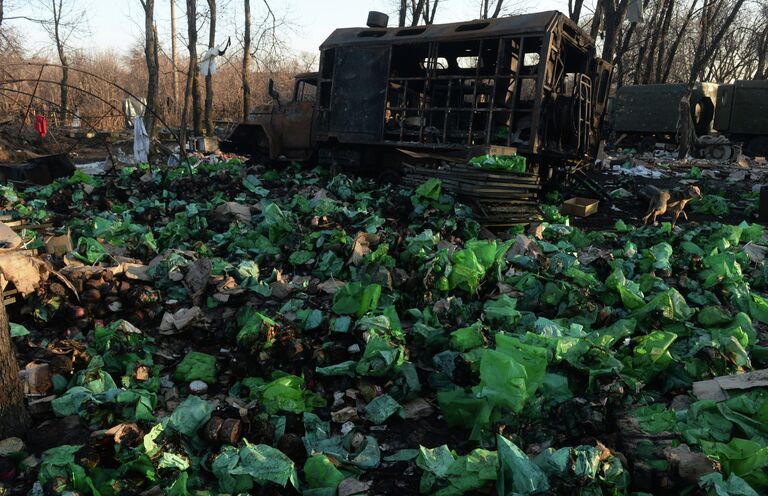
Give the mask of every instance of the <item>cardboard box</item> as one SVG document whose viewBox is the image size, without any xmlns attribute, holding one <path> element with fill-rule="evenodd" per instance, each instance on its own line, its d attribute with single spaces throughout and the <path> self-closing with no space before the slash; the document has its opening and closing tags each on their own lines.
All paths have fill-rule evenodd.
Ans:
<svg viewBox="0 0 768 496">
<path fill-rule="evenodd" d="M 71 238 L 71 234 L 68 229 L 66 234 L 58 236 L 45 236 L 44 241 L 47 252 L 54 255 L 64 255 L 74 250 Z"/>
<path fill-rule="evenodd" d="M 587 217 L 597 212 L 598 210 L 599 201 L 598 200 L 576 197 L 568 200 L 563 203 L 562 208 L 563 213 L 573 216 L 582 217 Z"/>
<path fill-rule="evenodd" d="M 471 156 L 491 155 L 494 156 L 512 156 L 517 155 L 517 148 L 497 145 L 482 145 L 473 147 L 471 151 Z"/>
<path fill-rule="evenodd" d="M 214 137 L 199 137 L 197 143 L 197 151 L 204 153 L 211 153 L 215 152 L 219 150 L 219 142 L 218 138 Z"/>
</svg>

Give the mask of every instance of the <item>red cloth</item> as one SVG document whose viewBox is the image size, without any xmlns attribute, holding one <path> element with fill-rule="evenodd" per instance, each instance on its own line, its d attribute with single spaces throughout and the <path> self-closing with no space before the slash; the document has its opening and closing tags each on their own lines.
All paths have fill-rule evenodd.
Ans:
<svg viewBox="0 0 768 496">
<path fill-rule="evenodd" d="M 39 113 L 36 117 L 34 128 L 40 134 L 41 138 L 45 138 L 47 131 L 47 121 L 45 116 Z"/>
</svg>

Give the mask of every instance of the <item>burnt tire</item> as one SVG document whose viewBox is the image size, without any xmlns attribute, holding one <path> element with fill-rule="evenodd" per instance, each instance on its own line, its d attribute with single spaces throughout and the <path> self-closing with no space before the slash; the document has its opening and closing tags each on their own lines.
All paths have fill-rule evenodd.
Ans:
<svg viewBox="0 0 768 496">
<path fill-rule="evenodd" d="M 729 144 L 716 144 L 706 146 L 702 151 L 703 157 L 710 160 L 725 161 L 730 160 L 733 154 L 733 147 Z"/>
</svg>

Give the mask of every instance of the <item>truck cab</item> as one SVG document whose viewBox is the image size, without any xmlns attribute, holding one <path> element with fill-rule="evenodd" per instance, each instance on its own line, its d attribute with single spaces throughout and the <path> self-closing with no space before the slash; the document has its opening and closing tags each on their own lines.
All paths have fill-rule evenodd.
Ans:
<svg viewBox="0 0 768 496">
<path fill-rule="evenodd" d="M 291 99 L 285 102 L 275 90 L 273 83 L 270 79 L 269 94 L 273 103 L 256 106 L 245 121 L 238 125 L 228 139 L 221 144 L 221 150 L 228 153 L 234 153 L 249 156 L 256 160 L 283 161 L 303 161 L 309 159 L 314 151 L 312 140 L 312 126 L 318 77 L 318 73 L 302 73 L 295 76 Z"/>
</svg>

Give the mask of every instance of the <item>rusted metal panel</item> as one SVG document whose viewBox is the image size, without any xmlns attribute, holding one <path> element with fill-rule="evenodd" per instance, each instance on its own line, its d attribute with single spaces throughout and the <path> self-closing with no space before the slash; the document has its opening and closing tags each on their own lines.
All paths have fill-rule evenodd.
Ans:
<svg viewBox="0 0 768 496">
<path fill-rule="evenodd" d="M 331 99 L 331 117 L 326 131 L 340 140 L 351 142 L 381 140 L 382 127 L 384 119 L 384 104 L 391 47 L 359 47 L 339 49 L 336 56 L 334 71 L 334 82 Z"/>
<path fill-rule="evenodd" d="M 727 85 L 720 85 L 717 92 L 717 100 L 714 123 L 714 128 L 722 133 L 726 133 L 730 132 L 731 120 L 731 115 L 733 108 L 734 84 L 729 84 Z"/>
<path fill-rule="evenodd" d="M 311 147 L 311 128 L 314 105 L 313 101 L 299 101 L 285 106 L 285 110 L 274 115 L 272 133 L 276 136 L 283 136 L 278 144 L 272 155 L 272 159 L 286 154 L 286 158 L 297 159 L 308 158 Z"/>
</svg>

